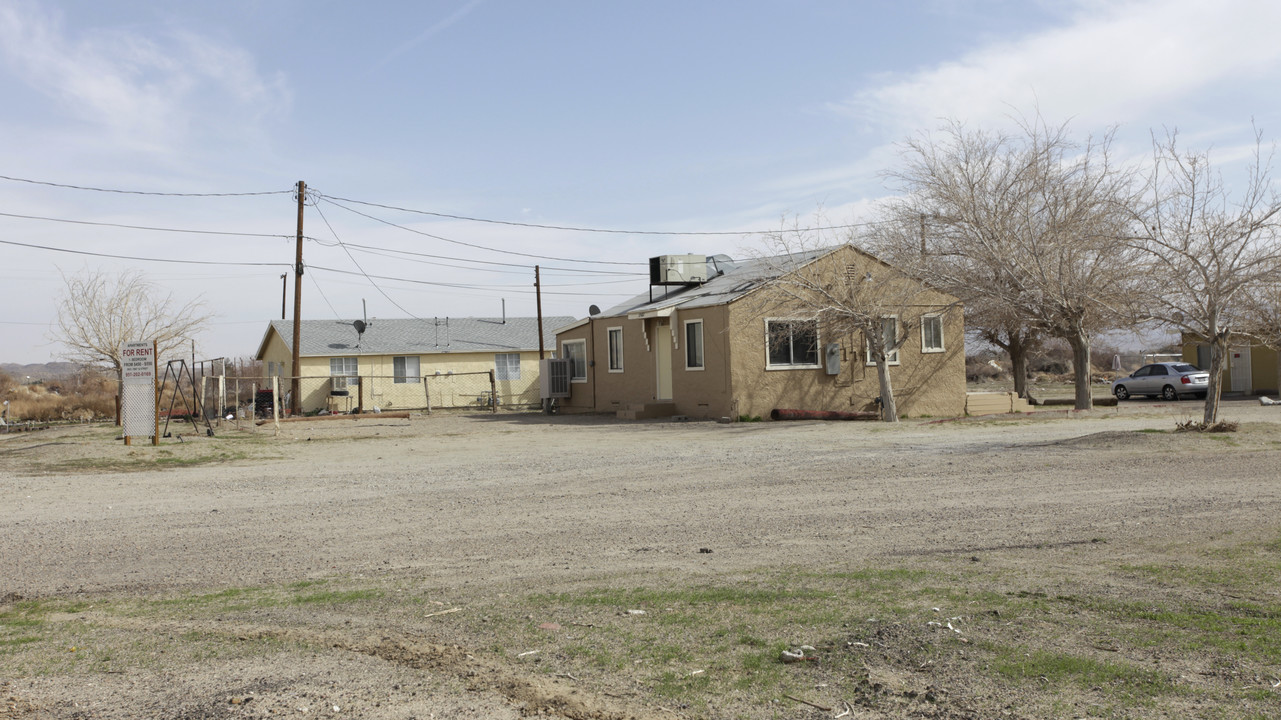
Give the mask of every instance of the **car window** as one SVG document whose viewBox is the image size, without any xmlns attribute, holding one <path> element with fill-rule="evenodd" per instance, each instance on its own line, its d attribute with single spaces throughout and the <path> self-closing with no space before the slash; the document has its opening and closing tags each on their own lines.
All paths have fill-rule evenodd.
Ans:
<svg viewBox="0 0 1281 720">
<path fill-rule="evenodd" d="M 1190 373 L 1199 372 L 1199 369 L 1193 365 L 1189 364 L 1181 364 L 1173 366 L 1173 370 L 1179 373 Z"/>
<path fill-rule="evenodd" d="M 1132 373 L 1132 377 L 1145 377 L 1149 375 L 1152 370 L 1152 366 L 1144 366 Z"/>
<path fill-rule="evenodd" d="M 1160 365 L 1152 365 L 1151 368 L 1151 375 L 1156 376 L 1161 376 L 1169 374 L 1166 366 Z"/>
</svg>

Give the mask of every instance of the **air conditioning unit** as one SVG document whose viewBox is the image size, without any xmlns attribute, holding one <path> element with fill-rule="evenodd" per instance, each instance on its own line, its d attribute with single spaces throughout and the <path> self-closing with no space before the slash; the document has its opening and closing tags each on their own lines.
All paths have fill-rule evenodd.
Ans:
<svg viewBox="0 0 1281 720">
<path fill-rule="evenodd" d="M 650 259 L 650 285 L 692 285 L 706 282 L 708 278 L 708 265 L 706 255 L 671 255 L 655 257 Z"/>
<path fill-rule="evenodd" d="M 569 398 L 571 381 L 572 361 L 567 358 L 552 359 L 548 358 L 540 360 L 540 373 L 539 377 L 540 393 L 540 399 L 556 399 Z"/>
</svg>

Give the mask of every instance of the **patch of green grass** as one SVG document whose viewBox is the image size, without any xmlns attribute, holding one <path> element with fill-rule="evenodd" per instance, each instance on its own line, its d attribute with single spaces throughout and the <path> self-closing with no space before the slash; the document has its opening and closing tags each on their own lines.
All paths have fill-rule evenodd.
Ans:
<svg viewBox="0 0 1281 720">
<path fill-rule="evenodd" d="M 359 589 L 345 591 L 335 590 L 296 596 L 289 599 L 289 603 L 295 605 L 324 604 L 341 604 L 371 601 L 380 599 L 385 595 L 381 589 Z"/>
<path fill-rule="evenodd" d="M 996 656 L 992 666 L 1000 676 L 1018 682 L 1042 682 L 1057 685 L 1071 683 L 1083 688 L 1102 687 L 1109 693 L 1126 692 L 1142 698 L 1151 698 L 1172 692 L 1175 688 L 1172 678 L 1163 673 L 1121 662 L 1110 662 L 1062 652 L 1054 652 L 1017 647 L 1013 648 L 991 648 Z"/>
</svg>

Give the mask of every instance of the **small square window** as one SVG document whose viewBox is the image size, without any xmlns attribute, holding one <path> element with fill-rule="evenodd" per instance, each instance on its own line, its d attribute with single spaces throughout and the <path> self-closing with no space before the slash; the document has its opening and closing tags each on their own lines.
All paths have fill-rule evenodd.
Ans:
<svg viewBox="0 0 1281 720">
<path fill-rule="evenodd" d="M 516 381 L 520 380 L 521 376 L 520 353 L 497 353 L 495 356 L 495 381 Z"/>
<path fill-rule="evenodd" d="M 413 384 L 420 383 L 420 359 L 416 356 L 406 356 L 402 357 L 393 357 L 393 380 L 394 384 Z"/>
<path fill-rule="evenodd" d="M 335 391 L 347 390 L 349 384 L 356 385 L 358 376 L 358 362 L 356 357 L 339 357 L 330 359 L 331 379 L 331 389 Z"/>
</svg>

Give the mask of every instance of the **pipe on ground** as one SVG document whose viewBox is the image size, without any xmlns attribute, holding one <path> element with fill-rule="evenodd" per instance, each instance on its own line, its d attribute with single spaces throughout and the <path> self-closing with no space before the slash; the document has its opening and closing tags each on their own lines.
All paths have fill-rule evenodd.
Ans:
<svg viewBox="0 0 1281 720">
<path fill-rule="evenodd" d="M 879 413 L 866 411 L 852 412 L 788 409 L 773 409 L 770 413 L 770 419 L 775 421 L 784 420 L 876 420 L 880 419 Z"/>
</svg>

